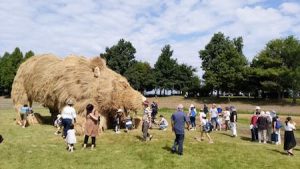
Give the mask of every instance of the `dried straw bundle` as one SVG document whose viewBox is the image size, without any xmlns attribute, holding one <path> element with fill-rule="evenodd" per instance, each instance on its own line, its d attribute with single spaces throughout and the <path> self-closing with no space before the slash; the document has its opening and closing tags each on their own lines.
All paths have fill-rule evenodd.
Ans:
<svg viewBox="0 0 300 169">
<path fill-rule="evenodd" d="M 117 109 L 122 108 L 128 113 L 130 111 L 136 112 L 142 109 L 141 104 L 145 98 L 131 87 L 125 78 L 108 68 L 104 60 L 98 57 L 91 59 L 75 56 L 69 56 L 64 59 L 62 59 L 50 54 L 43 55 L 35 56 L 22 63 L 14 80 L 11 93 L 14 105 L 17 112 L 23 104 L 27 104 L 32 105 L 32 102 L 36 102 L 40 103 L 45 107 L 49 108 L 52 117 L 55 118 L 56 116 L 65 105 L 65 103 L 68 99 L 72 99 L 74 102 L 74 106 L 79 115 L 77 124 L 83 132 L 86 105 L 90 103 L 94 105 L 101 114 L 101 128 L 105 129 L 112 124 L 111 119 Z M 19 114 L 17 114 L 17 119 L 19 119 Z"/>
</svg>

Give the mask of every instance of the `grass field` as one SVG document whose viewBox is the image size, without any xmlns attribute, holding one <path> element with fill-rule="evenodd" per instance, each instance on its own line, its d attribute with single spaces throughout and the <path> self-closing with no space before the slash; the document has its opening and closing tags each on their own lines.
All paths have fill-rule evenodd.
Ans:
<svg viewBox="0 0 300 169">
<path fill-rule="evenodd" d="M 2 109 L 0 112 L 0 132 L 4 137 L 4 141 L 0 146 L 0 169 L 44 169 L 48 168 L 67 169 L 81 169 L 110 168 L 115 169 L 122 168 L 126 169 L 135 168 L 143 169 L 150 168 L 159 168 L 163 169 L 170 168 L 203 168 L 207 169 L 212 168 L 227 168 L 231 169 L 236 168 L 273 168 L 299 168 L 300 164 L 300 148 L 296 148 L 294 157 L 289 157 L 283 153 L 283 145 L 261 144 L 250 142 L 248 124 L 249 115 L 245 114 L 239 115 L 238 132 L 239 137 L 235 138 L 230 137 L 230 132 L 220 131 L 211 133 L 214 143 L 209 145 L 206 139 L 204 142 L 198 142 L 193 138 L 200 135 L 200 131 L 187 131 L 184 144 L 184 155 L 181 157 L 175 154 L 170 154 L 170 147 L 172 146 L 174 135 L 169 128 L 166 132 L 153 129 L 149 132 L 155 137 L 149 142 L 141 142 L 141 130 L 134 130 L 128 134 L 124 133 L 117 135 L 112 130 L 107 130 L 97 138 L 97 145 L 96 150 L 91 151 L 91 149 L 81 150 L 81 145 L 83 142 L 83 137 L 77 137 L 78 144 L 75 145 L 76 149 L 74 153 L 70 153 L 65 150 L 66 145 L 61 137 L 54 135 L 55 128 L 50 125 L 34 125 L 27 128 L 23 129 L 16 125 L 14 121 L 15 114 L 12 109 Z M 168 109 L 164 109 L 161 113 L 170 118 L 172 110 Z M 46 109 L 35 109 L 43 115 L 49 115 Z M 296 138 L 300 137 L 299 131 L 296 131 Z M 296 121 L 300 121 L 300 117 L 295 117 Z"/>
</svg>

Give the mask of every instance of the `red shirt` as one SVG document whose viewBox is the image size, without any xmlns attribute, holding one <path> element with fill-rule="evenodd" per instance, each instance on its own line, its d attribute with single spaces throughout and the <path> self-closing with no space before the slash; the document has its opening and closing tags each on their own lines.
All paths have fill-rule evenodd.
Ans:
<svg viewBox="0 0 300 169">
<path fill-rule="evenodd" d="M 250 124 L 254 125 L 252 126 L 257 126 L 257 122 L 258 116 L 257 115 L 253 115 L 251 119 L 251 123 Z"/>
</svg>

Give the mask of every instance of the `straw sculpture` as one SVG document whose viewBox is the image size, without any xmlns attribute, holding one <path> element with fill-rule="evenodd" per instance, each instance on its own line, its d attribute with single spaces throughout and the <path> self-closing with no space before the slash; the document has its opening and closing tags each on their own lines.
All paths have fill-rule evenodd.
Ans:
<svg viewBox="0 0 300 169">
<path fill-rule="evenodd" d="M 19 111 L 21 106 L 25 104 L 32 106 L 32 102 L 37 102 L 48 108 L 50 113 L 53 118 L 61 111 L 68 99 L 72 99 L 74 102 L 74 106 L 78 114 L 77 121 L 75 126 L 79 133 L 82 133 L 84 129 L 85 117 L 86 114 L 85 109 L 86 105 L 90 103 L 94 105 L 101 114 L 101 120 L 100 124 L 101 128 L 106 129 L 112 125 L 112 117 L 119 108 L 125 110 L 124 116 L 131 112 L 136 112 L 142 109 L 142 102 L 146 98 L 131 87 L 126 79 L 119 74 L 108 68 L 105 61 L 99 57 L 89 59 L 72 55 L 63 59 L 51 54 L 46 54 L 44 55 L 34 56 L 21 64 L 15 77 L 11 94 L 16 112 Z M 21 119 L 20 118 L 17 112 L 17 120 Z"/>
</svg>

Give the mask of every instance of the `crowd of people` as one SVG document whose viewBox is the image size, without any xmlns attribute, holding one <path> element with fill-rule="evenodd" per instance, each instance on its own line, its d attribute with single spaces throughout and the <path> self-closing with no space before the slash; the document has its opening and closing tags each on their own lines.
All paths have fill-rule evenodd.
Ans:
<svg viewBox="0 0 300 169">
<path fill-rule="evenodd" d="M 175 135 L 174 145 L 172 147 L 172 152 L 183 156 L 183 145 L 185 133 L 185 128 L 190 131 L 197 130 L 198 126 L 200 130 L 200 138 L 194 137 L 199 141 L 204 141 L 205 137 L 207 137 L 209 143 L 214 143 L 212 137 L 210 136 L 210 132 L 215 131 L 224 131 L 231 130 L 231 137 L 237 137 L 237 119 L 238 115 L 235 106 L 227 106 L 223 109 L 220 105 L 218 106 L 213 103 L 210 108 L 205 104 L 201 107 L 199 113 L 193 104 L 190 105 L 187 112 L 185 114 L 183 105 L 179 104 L 175 113 L 172 114 L 171 119 L 171 127 Z M 293 132 L 296 128 L 296 123 L 292 121 L 292 117 L 288 117 L 283 124 L 280 118 L 274 110 L 270 111 L 262 111 L 260 107 L 256 106 L 254 114 L 250 117 L 250 125 L 251 141 L 261 143 L 273 143 L 277 145 L 281 145 L 281 130 L 284 126 L 284 149 L 288 155 L 293 156 L 293 149 L 296 145 L 295 137 Z M 74 146 L 77 142 L 75 134 L 74 124 L 76 123 L 76 112 L 73 101 L 69 99 L 66 103 L 66 106 L 62 109 L 61 114 L 58 114 L 53 126 L 57 127 L 55 134 L 58 135 L 62 135 L 66 142 L 68 151 L 73 152 L 74 150 Z M 150 141 L 154 135 L 149 134 L 150 129 L 157 128 L 165 132 L 168 128 L 169 124 L 168 120 L 161 114 L 158 121 L 157 116 L 159 108 L 158 110 L 158 104 L 154 101 L 150 104 L 147 100 L 143 102 L 144 108 L 142 119 L 142 137 L 143 141 Z M 87 148 L 89 136 L 91 139 L 91 149 L 94 149 L 96 145 L 96 138 L 98 134 L 100 121 L 100 114 L 91 103 L 86 106 L 86 119 L 84 135 L 83 149 Z M 133 120 L 129 113 L 124 119 L 124 112 L 122 109 L 118 109 L 114 116 L 114 130 L 118 135 L 120 132 L 121 124 L 124 124 L 127 133 L 134 128 Z M 33 113 L 32 109 L 27 106 L 29 105 L 24 105 L 20 110 L 20 115 L 21 117 L 20 126 L 25 129 L 28 114 Z"/>
</svg>

